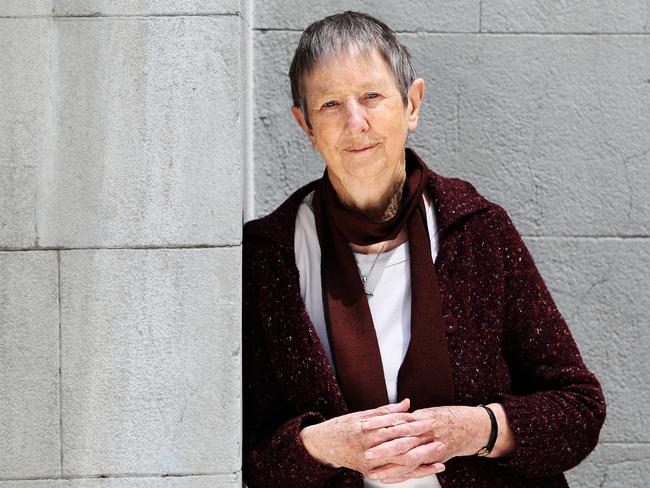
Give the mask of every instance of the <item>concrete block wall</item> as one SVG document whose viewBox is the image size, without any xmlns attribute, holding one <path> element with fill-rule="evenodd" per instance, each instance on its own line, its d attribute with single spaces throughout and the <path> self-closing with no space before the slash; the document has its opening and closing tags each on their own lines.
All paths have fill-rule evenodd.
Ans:
<svg viewBox="0 0 650 488">
<path fill-rule="evenodd" d="M 242 176 L 246 79 L 243 40 L 250 21 L 244 17 L 239 0 L 126 1 L 120 0 L 3 0 L 0 11 L 0 488 L 54 487 L 87 488 L 196 488 L 241 486 L 241 359 L 240 355 Z"/>
<path fill-rule="evenodd" d="M 647 0 L 567 2 L 526 0 L 413 1 L 402 7 L 383 0 L 317 2 L 286 0 L 255 3 L 233 0 L 5 0 L 0 3 L 0 383 L 0 488 L 100 487 L 185 488 L 240 485 L 240 220 L 269 212 L 298 186 L 321 175 L 324 166 L 290 116 L 289 62 L 301 30 L 314 19 L 349 8 L 365 11 L 388 21 L 411 50 L 418 74 L 428 82 L 420 126 L 410 142 L 438 172 L 471 180 L 483 194 L 506 207 L 519 227 L 573 332 L 587 362 L 603 382 L 610 412 L 598 448 L 583 464 L 568 473 L 571 486 L 647 487 L 650 438 L 642 421 L 649 416 L 649 367 L 643 356 L 650 342 L 647 326 L 650 218 L 650 40 L 650 5 Z"/>
<path fill-rule="evenodd" d="M 644 354 L 650 345 L 648 275 L 650 264 L 650 1 L 463 0 L 455 2 L 417 0 L 398 4 L 384 0 L 330 1 L 271 0 L 256 3 L 254 26 L 254 199 L 256 216 L 268 213 L 299 186 L 322 175 L 324 164 L 292 118 L 288 68 L 301 31 L 312 21 L 347 9 L 360 10 L 379 17 L 395 29 L 412 54 L 416 72 L 426 80 L 426 90 L 420 125 L 409 141 L 436 172 L 472 181 L 482 194 L 506 207 L 522 234 L 573 333 L 586 362 L 602 381 L 609 409 L 598 447 L 582 464 L 567 473 L 571 487 L 649 487 L 650 434 L 645 421 L 650 415 L 650 366 Z"/>
</svg>

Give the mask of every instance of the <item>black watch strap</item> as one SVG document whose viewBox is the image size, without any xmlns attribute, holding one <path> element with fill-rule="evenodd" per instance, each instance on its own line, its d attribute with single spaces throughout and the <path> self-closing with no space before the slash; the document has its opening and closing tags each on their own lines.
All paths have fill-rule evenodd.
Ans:
<svg viewBox="0 0 650 488">
<path fill-rule="evenodd" d="M 481 404 L 477 406 L 484 408 L 487 412 L 490 418 L 491 424 L 491 430 L 489 439 L 487 445 L 480 449 L 476 454 L 478 456 L 486 456 L 490 454 L 495 444 L 498 432 L 498 427 L 495 415 L 491 408 Z"/>
</svg>

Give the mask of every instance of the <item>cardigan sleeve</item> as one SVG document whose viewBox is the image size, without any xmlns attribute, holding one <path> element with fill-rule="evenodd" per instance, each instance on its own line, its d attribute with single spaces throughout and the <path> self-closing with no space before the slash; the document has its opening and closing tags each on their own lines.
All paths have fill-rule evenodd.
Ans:
<svg viewBox="0 0 650 488">
<path fill-rule="evenodd" d="M 321 464 L 308 453 L 300 439 L 300 431 L 308 425 L 327 420 L 321 413 L 312 411 L 290 413 L 282 397 L 282 387 L 271 366 L 268 353 L 265 327 L 269 322 L 270 313 L 265 313 L 265 307 L 274 306 L 273 298 L 264 295 L 272 292 L 265 285 L 276 279 L 268 268 L 269 256 L 249 253 L 246 244 L 244 248 L 243 277 L 242 341 L 243 417 L 243 479 L 249 488 L 267 488 L 320 487 L 331 477 L 340 472 L 342 468 L 334 468 Z"/>
<path fill-rule="evenodd" d="M 498 393 L 494 401 L 502 403 L 515 439 L 515 448 L 509 457 L 492 459 L 497 463 L 530 477 L 545 476 L 565 471 L 577 465 L 595 448 L 606 414 L 605 400 L 598 380 L 586 367 L 574 340 L 535 264 L 531 255 L 506 211 L 499 206 L 499 233 L 501 237 L 505 293 L 504 324 L 504 355 L 511 373 L 511 391 Z"/>
</svg>

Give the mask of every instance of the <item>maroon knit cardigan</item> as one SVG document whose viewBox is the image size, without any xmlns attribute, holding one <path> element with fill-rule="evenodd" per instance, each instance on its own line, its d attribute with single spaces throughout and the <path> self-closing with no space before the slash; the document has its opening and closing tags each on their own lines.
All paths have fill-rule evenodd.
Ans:
<svg viewBox="0 0 650 488">
<path fill-rule="evenodd" d="M 504 208 L 482 197 L 469 182 L 428 171 L 426 192 L 433 201 L 438 229 L 439 251 L 434 265 L 438 275 L 457 405 L 503 403 L 517 446 L 509 458 L 455 457 L 446 462 L 446 471 L 437 475 L 442 488 L 519 487 L 568 487 L 563 472 L 579 464 L 596 446 L 607 409 L 598 379 L 587 369 L 571 334 L 522 239 Z M 302 299 L 294 251 L 295 220 L 300 202 L 317 185 L 315 180 L 296 191 L 280 207 L 266 217 L 245 223 L 243 238 L 243 479 L 250 488 L 364 487 L 362 474 L 353 470 L 320 465 L 305 449 L 298 434 L 302 428 L 348 412 L 346 404 Z"/>
</svg>

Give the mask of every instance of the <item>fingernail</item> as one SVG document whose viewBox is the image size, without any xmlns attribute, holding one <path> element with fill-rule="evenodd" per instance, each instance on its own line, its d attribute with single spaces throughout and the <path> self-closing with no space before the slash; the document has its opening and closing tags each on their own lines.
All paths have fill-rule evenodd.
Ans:
<svg viewBox="0 0 650 488">
<path fill-rule="evenodd" d="M 378 475 L 373 473 L 372 472 L 369 476 L 370 479 L 377 479 L 378 477 Z"/>
<path fill-rule="evenodd" d="M 371 459 L 375 456 L 374 455 L 372 452 L 368 451 L 365 452 L 365 453 L 365 459 Z"/>
<path fill-rule="evenodd" d="M 362 429 L 367 429 L 369 425 L 369 422 L 365 421 L 362 421 L 361 426 Z"/>
</svg>

